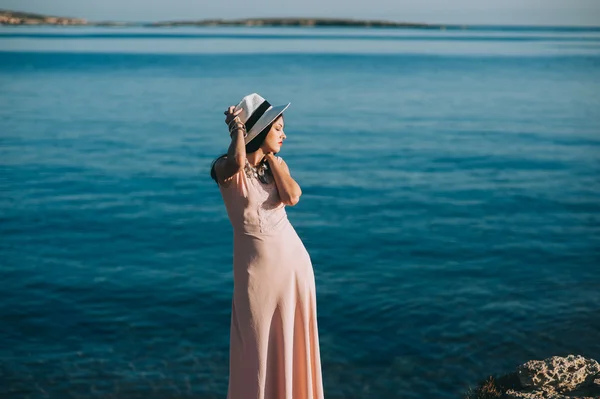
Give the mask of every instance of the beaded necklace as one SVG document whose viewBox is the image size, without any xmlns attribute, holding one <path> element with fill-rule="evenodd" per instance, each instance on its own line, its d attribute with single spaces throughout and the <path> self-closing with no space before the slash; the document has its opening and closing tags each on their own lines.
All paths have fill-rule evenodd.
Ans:
<svg viewBox="0 0 600 399">
<path fill-rule="evenodd" d="M 253 177 L 265 184 L 269 184 L 271 181 L 271 176 L 268 172 L 268 162 L 264 160 L 260 162 L 258 166 L 255 167 L 250 164 L 246 158 L 245 166 L 244 168 L 247 178 L 252 178 Z"/>
</svg>

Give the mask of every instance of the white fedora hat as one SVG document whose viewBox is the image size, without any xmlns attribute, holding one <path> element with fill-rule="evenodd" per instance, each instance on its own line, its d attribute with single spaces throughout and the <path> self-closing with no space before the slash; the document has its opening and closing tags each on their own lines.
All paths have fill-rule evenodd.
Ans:
<svg viewBox="0 0 600 399">
<path fill-rule="evenodd" d="M 257 93 L 253 93 L 244 97 L 236 107 L 235 110 L 243 109 L 242 111 L 238 116 L 243 123 L 245 124 L 247 133 L 245 140 L 245 144 L 247 144 L 266 128 L 271 123 L 281 115 L 285 109 L 289 107 L 290 103 L 284 105 L 272 106 L 270 103 Z"/>
</svg>

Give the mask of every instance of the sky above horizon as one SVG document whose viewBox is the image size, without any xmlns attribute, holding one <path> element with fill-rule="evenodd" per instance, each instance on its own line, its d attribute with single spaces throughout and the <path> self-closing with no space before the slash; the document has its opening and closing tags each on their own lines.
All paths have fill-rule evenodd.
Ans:
<svg viewBox="0 0 600 399">
<path fill-rule="evenodd" d="M 290 3 L 272 0 L 257 0 L 253 2 L 238 0 L 218 1 L 194 0 L 94 0 L 0 0 L 0 9 L 39 13 L 61 16 L 79 17 L 94 21 L 110 20 L 115 21 L 145 21 L 186 20 L 220 18 L 225 19 L 263 17 L 321 17 L 388 20 L 393 21 L 435 23 L 462 24 L 539 25 L 589 25 L 600 26 L 600 0 L 505 0 L 501 2 L 488 0 L 456 0 L 450 3 L 446 0 L 422 0 L 418 2 L 407 0 L 374 0 L 349 2 L 345 0 L 306 0 Z"/>
</svg>

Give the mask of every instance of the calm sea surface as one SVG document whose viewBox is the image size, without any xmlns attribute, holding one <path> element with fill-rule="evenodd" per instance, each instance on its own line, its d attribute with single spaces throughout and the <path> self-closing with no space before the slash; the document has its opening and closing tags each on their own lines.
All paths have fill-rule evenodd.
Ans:
<svg viewBox="0 0 600 399">
<path fill-rule="evenodd" d="M 258 92 L 274 103 L 292 102 L 286 114 L 286 142 L 281 153 L 305 194 L 287 213 L 311 255 L 317 280 L 318 318 L 326 398 L 455 398 L 486 376 L 512 370 L 523 361 L 573 353 L 600 359 L 600 29 L 546 29 L 488 28 L 448 31 L 366 29 L 226 28 L 168 29 L 2 28 L 0 40 L 0 398 L 225 398 L 228 374 L 228 351 L 232 285 L 232 231 L 216 185 L 209 177 L 210 160 L 226 150 L 229 141 L 222 111 L 248 93 Z"/>
</svg>

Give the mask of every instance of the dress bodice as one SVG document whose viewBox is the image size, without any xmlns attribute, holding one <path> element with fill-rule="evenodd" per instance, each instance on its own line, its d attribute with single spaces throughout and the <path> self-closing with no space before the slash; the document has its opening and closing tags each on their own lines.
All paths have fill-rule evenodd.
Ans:
<svg viewBox="0 0 600 399">
<path fill-rule="evenodd" d="M 218 184 L 227 210 L 229 218 L 235 232 L 256 234 L 257 233 L 270 233 L 275 232 L 288 223 L 285 207 L 281 200 L 274 180 L 267 184 L 263 183 L 251 175 L 247 175 L 245 170 L 241 170 L 224 184 Z M 281 162 L 281 158 L 277 157 L 277 161 Z"/>
</svg>

